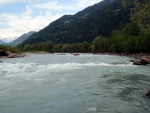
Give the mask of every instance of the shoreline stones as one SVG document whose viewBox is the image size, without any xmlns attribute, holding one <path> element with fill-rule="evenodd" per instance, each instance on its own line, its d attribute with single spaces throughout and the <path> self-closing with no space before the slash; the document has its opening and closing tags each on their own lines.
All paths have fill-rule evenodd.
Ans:
<svg viewBox="0 0 150 113">
<path fill-rule="evenodd" d="M 134 65 L 150 65 L 150 55 L 148 54 L 147 55 L 141 55 L 139 54 L 139 55 L 133 55 L 134 57 L 133 58 L 135 58 L 140 60 L 130 60 L 130 62 L 133 62 Z M 132 57 L 132 56 L 131 57 Z"/>
<path fill-rule="evenodd" d="M 132 61 L 134 65 L 146 65 L 150 64 L 150 57 L 143 57 L 139 60 L 130 60 L 131 63 Z"/>
<path fill-rule="evenodd" d="M 18 58 L 26 56 L 25 54 L 20 54 L 12 53 L 10 54 L 9 54 L 7 58 Z"/>
<path fill-rule="evenodd" d="M 12 53 L 8 51 L 0 50 L 0 58 L 17 58 L 26 56 L 27 55 L 23 53 L 23 54 L 16 53 Z"/>
</svg>

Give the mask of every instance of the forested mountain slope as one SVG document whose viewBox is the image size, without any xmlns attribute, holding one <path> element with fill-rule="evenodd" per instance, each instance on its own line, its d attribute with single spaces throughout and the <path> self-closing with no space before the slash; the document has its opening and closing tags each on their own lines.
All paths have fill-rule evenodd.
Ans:
<svg viewBox="0 0 150 113">
<path fill-rule="evenodd" d="M 46 27 L 37 33 L 36 33 L 31 36 L 20 45 L 29 44 L 31 44 L 44 42 L 50 40 L 55 44 L 62 43 L 73 43 L 86 41 L 89 42 L 93 41 L 96 37 L 101 35 L 105 37 L 109 37 L 114 29 L 122 29 L 126 23 L 128 23 L 130 20 L 130 8 L 132 5 L 129 7 L 125 8 L 123 6 L 121 2 L 121 0 L 105 0 L 101 2 L 87 8 L 82 11 L 81 11 L 74 15 L 65 15 L 57 20 L 51 23 Z"/>
</svg>

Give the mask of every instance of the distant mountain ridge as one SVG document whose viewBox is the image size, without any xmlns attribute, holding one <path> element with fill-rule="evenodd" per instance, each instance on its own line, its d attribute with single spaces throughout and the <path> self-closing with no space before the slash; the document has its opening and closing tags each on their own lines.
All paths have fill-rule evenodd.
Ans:
<svg viewBox="0 0 150 113">
<path fill-rule="evenodd" d="M 91 41 L 98 36 L 102 35 L 106 37 L 109 37 L 111 33 L 114 29 L 120 29 L 124 27 L 124 25 L 130 21 L 130 8 L 123 8 L 122 3 L 121 5 L 121 0 L 103 0 L 101 2 L 87 8 L 82 11 L 81 11 L 74 15 L 65 15 L 55 21 L 51 23 L 46 27 L 40 31 L 32 35 L 26 40 L 22 43 L 19 45 L 30 44 L 39 43 L 44 42 L 50 40 L 54 43 L 56 44 L 59 43 L 71 43 L 87 41 L 89 42 Z"/>
<path fill-rule="evenodd" d="M 5 44 L 7 43 L 2 40 L 0 40 L 0 44 Z"/>
<path fill-rule="evenodd" d="M 8 45 L 15 46 L 17 46 L 24 41 L 29 38 L 32 34 L 36 33 L 36 31 L 31 31 L 27 33 L 25 33 L 18 38 L 9 43 Z"/>
</svg>

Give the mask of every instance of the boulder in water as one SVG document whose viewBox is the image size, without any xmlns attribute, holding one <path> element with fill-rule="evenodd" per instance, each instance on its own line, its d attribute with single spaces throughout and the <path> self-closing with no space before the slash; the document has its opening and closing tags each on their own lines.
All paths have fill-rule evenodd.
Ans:
<svg viewBox="0 0 150 113">
<path fill-rule="evenodd" d="M 143 57 L 142 59 L 141 57 L 141 62 L 143 62 L 147 64 L 150 64 L 150 57 Z"/>
<path fill-rule="evenodd" d="M 137 61 L 133 60 L 129 60 L 132 62 L 133 62 L 134 65 L 146 65 L 150 64 L 150 57 L 142 57 L 141 59 Z"/>
<path fill-rule="evenodd" d="M 145 95 L 150 98 L 150 89 Z"/>
</svg>

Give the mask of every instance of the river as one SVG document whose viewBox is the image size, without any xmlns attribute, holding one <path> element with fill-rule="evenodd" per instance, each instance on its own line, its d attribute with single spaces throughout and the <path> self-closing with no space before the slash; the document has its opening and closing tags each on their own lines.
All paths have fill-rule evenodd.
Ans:
<svg viewBox="0 0 150 113">
<path fill-rule="evenodd" d="M 150 66 L 138 66 L 132 65 L 129 61 L 131 58 L 119 56 L 107 55 L 79 54 L 79 56 L 75 56 L 72 54 L 30 54 L 25 57 L 21 58 L 9 59 L 1 59 L 2 63 L 0 63 L 0 113 L 150 113 L 150 100 L 144 94 L 149 90 L 150 86 Z"/>
</svg>

